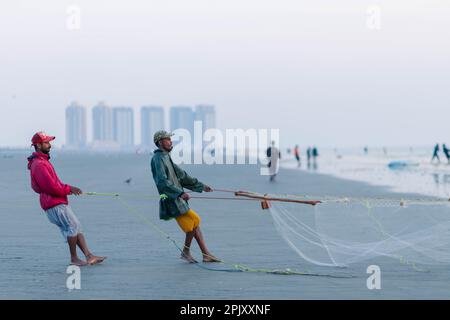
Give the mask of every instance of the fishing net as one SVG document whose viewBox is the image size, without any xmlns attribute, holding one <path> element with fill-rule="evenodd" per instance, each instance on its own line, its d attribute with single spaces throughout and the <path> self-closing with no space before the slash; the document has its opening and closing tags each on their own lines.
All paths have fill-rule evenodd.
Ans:
<svg viewBox="0 0 450 320">
<path fill-rule="evenodd" d="M 450 264 L 450 202 L 443 200 L 414 200 L 327 198 L 319 199 L 323 202 L 315 206 L 275 201 L 271 201 L 270 211 L 275 225 L 280 234 L 293 250 L 305 260 L 316 265 L 329 266 L 347 266 L 354 263 L 382 256 L 389 257 L 414 266 L 419 265 Z M 291 195 L 288 199 L 295 199 Z"/>
</svg>

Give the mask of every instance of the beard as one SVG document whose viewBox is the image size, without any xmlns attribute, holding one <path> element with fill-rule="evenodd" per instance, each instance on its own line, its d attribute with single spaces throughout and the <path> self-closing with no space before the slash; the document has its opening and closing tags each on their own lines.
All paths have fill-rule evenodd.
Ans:
<svg viewBox="0 0 450 320">
<path fill-rule="evenodd" d="M 50 153 L 50 149 L 45 149 L 47 150 L 41 150 L 41 152 L 47 155 Z"/>
</svg>

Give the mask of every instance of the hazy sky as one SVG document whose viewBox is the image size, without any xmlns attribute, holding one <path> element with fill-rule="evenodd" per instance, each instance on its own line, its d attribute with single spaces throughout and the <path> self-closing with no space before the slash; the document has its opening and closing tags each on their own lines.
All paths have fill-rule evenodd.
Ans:
<svg viewBox="0 0 450 320">
<path fill-rule="evenodd" d="M 65 141 L 64 109 L 73 99 L 90 108 L 100 100 L 110 105 L 133 106 L 137 112 L 140 106 L 147 104 L 168 106 L 204 103 L 217 105 L 218 128 L 280 128 L 282 144 L 315 144 L 323 146 L 392 145 L 419 145 L 450 141 L 450 2 L 445 0 L 372 0 L 309 1 L 293 0 L 55 0 L 4 0 L 0 13 L 0 145 L 28 145 L 31 135 L 39 129 L 56 135 L 58 145 Z M 369 5 L 378 5 L 381 10 L 381 30 L 374 30 L 366 26 Z M 80 30 L 70 30 L 67 26 L 67 7 L 76 4 L 81 10 Z M 136 139 L 140 143 L 139 122 L 136 118 Z"/>
</svg>

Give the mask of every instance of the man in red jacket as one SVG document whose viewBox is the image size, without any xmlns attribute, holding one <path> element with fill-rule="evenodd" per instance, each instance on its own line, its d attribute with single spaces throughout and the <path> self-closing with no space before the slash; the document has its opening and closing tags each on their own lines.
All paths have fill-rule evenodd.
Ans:
<svg viewBox="0 0 450 320">
<path fill-rule="evenodd" d="M 87 264 L 92 265 L 100 263 L 107 257 L 94 256 L 90 251 L 81 230 L 81 225 L 77 218 L 68 204 L 68 195 L 81 195 L 83 191 L 78 188 L 67 184 L 63 184 L 59 179 L 52 165 L 49 161 L 50 157 L 51 141 L 56 138 L 53 136 L 49 136 L 42 132 L 38 132 L 33 136 L 32 141 L 35 151 L 28 159 L 28 166 L 31 176 L 31 185 L 33 190 L 40 195 L 40 203 L 42 208 L 46 213 L 49 221 L 59 227 L 63 236 L 67 241 L 69 246 L 71 257 L 71 264 L 82 266 Z M 86 261 L 79 259 L 77 255 L 77 245 L 85 255 Z"/>
</svg>

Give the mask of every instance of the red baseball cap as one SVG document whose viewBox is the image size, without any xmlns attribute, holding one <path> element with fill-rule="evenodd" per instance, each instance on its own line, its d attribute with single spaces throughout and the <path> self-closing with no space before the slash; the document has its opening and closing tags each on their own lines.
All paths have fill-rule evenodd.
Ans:
<svg viewBox="0 0 450 320">
<path fill-rule="evenodd" d="M 38 132 L 32 137 L 31 142 L 32 140 L 32 145 L 35 145 L 40 143 L 49 142 L 55 139 L 55 136 L 49 136 L 43 132 Z"/>
</svg>

